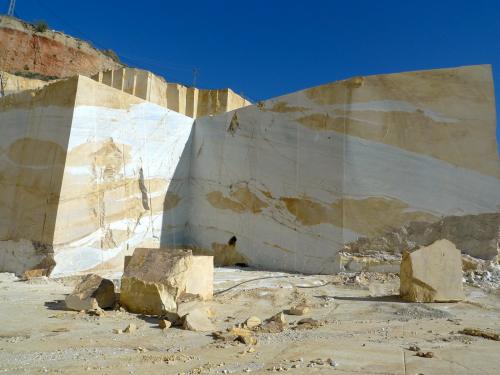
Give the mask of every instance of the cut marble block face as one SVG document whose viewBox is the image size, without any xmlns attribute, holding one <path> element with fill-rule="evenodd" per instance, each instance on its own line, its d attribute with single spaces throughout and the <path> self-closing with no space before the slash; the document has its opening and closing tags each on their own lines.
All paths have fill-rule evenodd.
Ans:
<svg viewBox="0 0 500 375">
<path fill-rule="evenodd" d="M 233 236 L 238 239 L 231 251 L 250 264 L 268 268 L 318 273 L 331 273 L 339 270 L 339 259 L 336 255 L 343 245 L 362 237 L 380 236 L 413 221 L 434 222 L 442 217 L 500 211 L 500 167 L 495 136 L 496 123 L 493 85 L 490 66 L 468 67 L 355 78 L 316 87 L 262 102 L 224 115 L 197 119 L 195 123 L 191 161 L 191 204 L 188 222 L 193 245 L 217 252 Z"/>
<path fill-rule="evenodd" d="M 71 127 L 77 84 L 77 78 L 62 82 L 58 82 L 38 91 L 27 91 L 5 97 L 0 99 L 0 270 L 19 273 L 35 268 L 46 261 L 53 253 L 54 234 L 65 161 Z"/>
<path fill-rule="evenodd" d="M 122 265 L 124 256 L 131 253 L 137 246 L 159 246 L 164 224 L 168 226 L 167 232 L 174 233 L 182 230 L 185 224 L 186 199 L 185 194 L 189 170 L 181 171 L 179 161 L 190 136 L 192 119 L 162 107 L 140 100 L 111 88 L 81 77 L 77 94 L 61 192 L 55 240 L 56 252 L 56 274 L 72 273 L 84 269 L 112 269 Z"/>
<path fill-rule="evenodd" d="M 84 271 L 121 269 L 124 255 L 131 253 L 136 246 L 159 246 L 164 223 L 173 238 L 185 228 L 187 202 L 183 196 L 189 171 L 179 161 L 189 139 L 192 122 L 190 118 L 103 85 L 84 77 L 76 77 L 49 86 L 34 93 L 22 93 L 2 99 L 0 106 L 1 158 L 0 253 L 0 269 L 19 273 L 37 266 L 48 255 L 55 258 L 56 265 L 51 275 L 71 274 Z"/>
<path fill-rule="evenodd" d="M 0 270 L 20 272 L 37 266 L 49 253 L 56 259 L 53 275 L 121 270 L 124 256 L 131 254 L 136 247 L 189 247 L 214 257 L 216 264 L 242 263 L 265 268 L 312 273 L 333 273 L 339 271 L 339 250 L 357 238 L 378 236 L 413 221 L 434 222 L 445 216 L 500 212 L 500 169 L 495 135 L 496 119 L 491 68 L 487 65 L 354 78 L 308 89 L 219 115 L 193 119 L 82 76 L 50 85 L 34 93 L 19 93 L 0 100 Z"/>
</svg>

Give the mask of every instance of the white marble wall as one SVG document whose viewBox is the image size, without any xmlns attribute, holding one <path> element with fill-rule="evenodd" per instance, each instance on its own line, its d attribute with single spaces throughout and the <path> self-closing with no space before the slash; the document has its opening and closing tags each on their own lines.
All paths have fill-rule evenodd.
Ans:
<svg viewBox="0 0 500 375">
<path fill-rule="evenodd" d="M 52 275 L 69 274 L 84 270 L 120 269 L 124 255 L 130 254 L 136 246 L 159 246 L 161 239 L 173 245 L 181 245 L 184 241 L 182 237 L 187 218 L 187 200 L 184 192 L 187 187 L 188 165 L 179 163 L 190 136 L 193 119 L 151 103 L 145 102 L 123 105 L 118 108 L 101 103 L 88 104 L 88 96 L 95 90 L 103 90 L 102 85 L 81 77 L 68 146 L 68 151 L 61 190 L 54 245 L 56 265 Z M 126 98 L 128 94 L 118 93 Z"/>
<path fill-rule="evenodd" d="M 234 250 L 252 265 L 303 272 L 332 273 L 339 269 L 337 254 L 344 244 L 360 237 L 378 235 L 412 221 L 434 221 L 443 216 L 500 211 L 500 167 L 495 141 L 495 109 L 490 66 L 478 66 L 453 69 L 358 78 L 313 88 L 260 103 L 219 116 L 196 119 L 194 131 L 191 167 L 191 191 L 192 201 L 189 218 L 189 235 L 195 247 L 217 250 L 233 236 L 238 239 Z"/>
<path fill-rule="evenodd" d="M 20 272 L 36 266 L 47 253 L 54 252 L 56 265 L 51 275 L 122 270 L 123 257 L 139 246 L 190 246 L 213 254 L 222 264 L 247 263 L 259 267 L 311 273 L 333 273 L 339 270 L 338 252 L 348 241 L 378 235 L 412 221 L 434 222 L 443 216 L 500 211 L 500 169 L 495 138 L 496 119 L 491 70 L 488 66 L 469 67 L 358 78 L 315 87 L 220 115 L 193 119 L 81 76 L 46 87 L 35 94 L 19 94 L 0 99 L 0 270 Z"/>
</svg>

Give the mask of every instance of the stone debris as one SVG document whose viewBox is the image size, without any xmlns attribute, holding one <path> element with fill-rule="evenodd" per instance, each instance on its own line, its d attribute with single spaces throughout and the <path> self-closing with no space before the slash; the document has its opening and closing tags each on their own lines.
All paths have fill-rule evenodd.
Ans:
<svg viewBox="0 0 500 375">
<path fill-rule="evenodd" d="M 292 329 L 299 330 L 304 330 L 317 328 L 322 326 L 325 325 L 325 322 L 321 321 L 311 318 L 305 318 L 300 320 L 296 323 L 297 325 Z"/>
<path fill-rule="evenodd" d="M 471 336 L 481 337 L 484 338 L 497 341 L 500 341 L 500 334 L 496 333 L 489 332 L 484 330 L 472 328 L 466 328 L 460 331 L 459 332 L 459 333 Z"/>
<path fill-rule="evenodd" d="M 175 312 L 177 308 L 177 302 L 183 297 L 191 297 L 196 296 L 203 299 L 211 298 L 213 290 L 213 259 L 209 256 L 204 256 L 196 260 L 192 254 L 191 250 L 173 249 L 159 249 L 137 248 L 128 261 L 121 282 L 120 303 L 131 312 L 155 315 L 161 315 L 167 312 Z M 191 279 L 199 279 L 197 281 Z"/>
<path fill-rule="evenodd" d="M 162 319 L 170 322 L 172 326 L 182 326 L 183 322 L 182 318 L 181 318 L 177 312 L 166 312 L 160 316 L 159 317 L 160 321 Z"/>
<path fill-rule="evenodd" d="M 464 272 L 474 271 L 472 272 L 482 271 L 486 270 L 487 264 L 487 262 L 481 259 L 478 259 L 466 254 L 462 254 L 462 268 Z"/>
<path fill-rule="evenodd" d="M 482 265 L 475 270 L 464 271 L 464 281 L 468 284 L 472 286 L 477 287 L 484 289 L 488 289 L 495 290 L 500 288 L 500 264 L 493 261 L 489 261 Z"/>
<path fill-rule="evenodd" d="M 51 330 L 51 332 L 58 333 L 67 332 L 71 331 L 68 328 L 64 327 L 59 327 L 61 328 L 56 328 Z"/>
<path fill-rule="evenodd" d="M 211 334 L 214 340 L 219 341 L 228 342 L 232 342 L 238 339 L 238 336 L 232 332 L 231 332 L 229 328 L 227 331 L 215 331 Z"/>
<path fill-rule="evenodd" d="M 166 329 L 171 327 L 172 325 L 172 324 L 169 320 L 165 319 L 160 319 L 159 322 L 159 327 L 162 329 Z"/>
<path fill-rule="evenodd" d="M 432 358 L 434 357 L 434 353 L 430 351 L 427 352 L 419 351 L 414 355 L 416 356 L 424 358 Z"/>
<path fill-rule="evenodd" d="M 400 295 L 405 300 L 413 302 L 449 302 L 460 301 L 465 298 L 462 285 L 462 258 L 460 252 L 453 243 L 447 240 L 439 240 L 429 246 L 421 248 L 411 253 L 405 252 L 401 263 L 400 274 Z"/>
<path fill-rule="evenodd" d="M 287 322 L 283 312 L 281 312 L 267 319 L 258 329 L 262 332 L 273 333 L 277 333 L 282 332 L 288 328 L 288 322 Z"/>
<path fill-rule="evenodd" d="M 398 273 L 401 257 L 399 254 L 388 254 L 380 251 L 367 254 L 350 253 L 351 248 L 347 244 L 345 248 L 346 251 L 342 251 L 337 254 L 337 258 L 339 263 L 340 269 L 345 272 L 387 272 Z"/>
<path fill-rule="evenodd" d="M 131 323 L 121 332 L 126 333 L 133 333 L 137 330 L 137 326 L 133 323 Z"/>
<path fill-rule="evenodd" d="M 428 223 L 421 221 L 413 221 L 396 230 L 392 230 L 379 236 L 368 238 L 364 237 L 346 245 L 346 251 L 355 255 L 379 253 L 377 254 L 400 254 L 404 251 L 417 249 L 423 246 L 428 246 L 441 239 L 446 239 L 452 242 L 463 253 L 481 259 L 490 260 L 498 256 L 498 251 L 500 240 L 500 212 L 473 215 L 447 216 L 436 222 Z M 379 269 L 372 269 L 372 271 L 382 271 Z"/>
<path fill-rule="evenodd" d="M 88 310 L 100 311 L 100 309 L 110 308 L 114 306 L 116 301 L 115 288 L 113 283 L 111 280 L 105 279 L 95 274 L 90 274 L 85 276 L 81 282 L 77 285 L 71 294 L 66 297 L 65 302 L 67 308 L 73 310 L 79 311 L 83 310 L 87 311 Z"/>
<path fill-rule="evenodd" d="M 37 278 L 48 277 L 50 275 L 56 264 L 56 263 L 52 254 L 49 254 L 43 258 L 42 261 L 31 269 L 25 271 L 22 275 L 21 280 L 29 280 Z"/>
<path fill-rule="evenodd" d="M 246 345 L 255 345 L 257 344 L 257 340 L 254 336 L 250 335 L 238 335 L 237 340 Z"/>
<path fill-rule="evenodd" d="M 295 315 L 299 316 L 307 314 L 310 310 L 311 309 L 307 306 L 303 305 L 297 305 L 285 311 L 286 314 L 291 315 Z"/>
<path fill-rule="evenodd" d="M 255 316 L 251 316 L 244 322 L 245 326 L 249 329 L 253 329 L 261 325 L 262 322 L 261 319 Z"/>
<path fill-rule="evenodd" d="M 285 372 L 291 369 L 297 369 L 303 366 L 307 368 L 312 368 L 319 367 L 330 366 L 334 368 L 338 367 L 338 363 L 331 358 L 324 359 L 320 358 L 315 359 L 311 360 L 305 365 L 304 360 L 305 359 L 301 358 L 297 360 L 284 360 L 279 364 L 267 369 L 268 371 L 273 372 Z"/>
<path fill-rule="evenodd" d="M 182 324 L 183 329 L 189 330 L 193 331 L 204 332 L 214 331 L 215 327 L 209 317 L 206 310 L 202 308 L 198 308 L 192 310 L 183 317 L 183 326 Z"/>
<path fill-rule="evenodd" d="M 105 311 L 99 307 L 95 308 L 97 309 L 91 310 L 87 310 L 86 313 L 91 316 L 105 317 L 106 315 Z"/>
<path fill-rule="evenodd" d="M 257 340 L 252 331 L 246 328 L 236 327 L 236 326 L 228 329 L 224 332 L 220 331 L 213 332 L 212 335 L 213 338 L 218 341 L 231 342 L 238 341 L 246 345 L 257 345 Z"/>
<path fill-rule="evenodd" d="M 22 275 L 21 279 L 24 280 L 29 280 L 42 277 L 46 277 L 47 275 L 47 271 L 44 269 L 33 269 L 31 270 L 26 270 Z"/>
</svg>

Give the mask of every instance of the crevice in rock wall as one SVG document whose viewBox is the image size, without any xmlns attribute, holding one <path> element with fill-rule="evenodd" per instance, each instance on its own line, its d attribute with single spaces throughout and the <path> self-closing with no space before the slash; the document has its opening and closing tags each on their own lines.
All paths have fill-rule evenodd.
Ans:
<svg viewBox="0 0 500 375">
<path fill-rule="evenodd" d="M 214 259 L 214 264 L 217 266 L 226 266 L 241 265 L 248 266 L 248 259 L 242 255 L 236 250 L 236 246 L 237 240 L 236 236 L 232 236 L 229 240 L 227 244 L 212 242 L 212 247 Z"/>
<path fill-rule="evenodd" d="M 144 174 L 142 166 L 139 170 L 139 179 L 138 184 L 139 182 L 139 188 L 141 192 L 143 209 L 144 208 L 146 210 L 150 210 L 150 208 L 148 196 L 148 191 L 145 185 Z"/>
<path fill-rule="evenodd" d="M 232 135 L 234 136 L 236 132 L 239 127 L 239 123 L 237 115 L 237 113 L 235 112 L 232 118 L 229 126 L 227 131 Z"/>
</svg>

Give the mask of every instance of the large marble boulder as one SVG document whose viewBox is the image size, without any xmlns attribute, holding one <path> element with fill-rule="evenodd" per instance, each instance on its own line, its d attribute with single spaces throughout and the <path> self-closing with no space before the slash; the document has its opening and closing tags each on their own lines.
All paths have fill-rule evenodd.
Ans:
<svg viewBox="0 0 500 375">
<path fill-rule="evenodd" d="M 133 255 L 127 263 L 121 282 L 120 304 L 132 312 L 156 315 L 160 315 L 177 310 L 177 301 L 183 296 L 198 297 L 205 300 L 213 295 L 213 257 L 209 256 L 198 257 L 193 255 L 191 250 L 175 249 L 158 249 L 140 248 L 135 250 Z"/>
<path fill-rule="evenodd" d="M 421 248 L 415 251 L 403 253 L 403 257 L 400 270 L 400 294 L 403 299 L 413 302 L 450 302 L 463 300 L 465 298 L 462 284 L 462 262 L 461 253 L 452 242 L 443 239 L 435 242 L 429 246 Z"/>
</svg>

